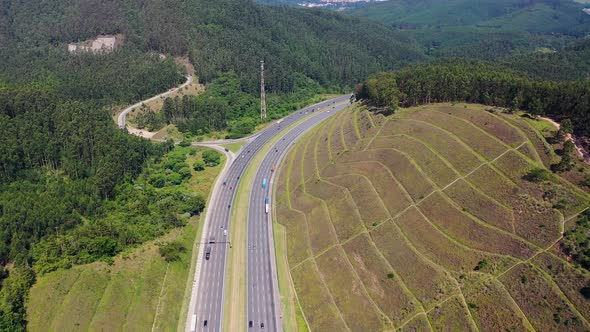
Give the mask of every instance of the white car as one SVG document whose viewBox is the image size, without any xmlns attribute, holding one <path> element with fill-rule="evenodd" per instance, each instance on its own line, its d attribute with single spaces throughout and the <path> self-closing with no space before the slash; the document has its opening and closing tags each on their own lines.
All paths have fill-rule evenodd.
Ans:
<svg viewBox="0 0 590 332">
<path fill-rule="evenodd" d="M 224 236 L 227 236 L 227 229 L 224 229 Z"/>
</svg>

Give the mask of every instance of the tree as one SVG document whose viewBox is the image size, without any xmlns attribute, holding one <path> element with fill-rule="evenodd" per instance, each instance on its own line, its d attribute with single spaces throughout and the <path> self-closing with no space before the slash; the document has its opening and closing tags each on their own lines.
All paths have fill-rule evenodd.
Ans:
<svg viewBox="0 0 590 332">
<path fill-rule="evenodd" d="M 563 120 L 561 124 L 560 125 L 560 129 L 566 134 L 573 134 L 573 125 L 570 119 L 568 118 L 564 120 Z"/>
<path fill-rule="evenodd" d="M 201 171 L 205 170 L 205 164 L 203 160 L 198 160 L 194 163 L 193 168 L 196 171 Z"/>
<path fill-rule="evenodd" d="M 520 95 L 516 95 L 512 100 L 510 104 L 509 111 L 511 113 L 515 112 L 516 110 L 520 109 L 522 102 L 522 98 Z"/>
<path fill-rule="evenodd" d="M 175 112 L 173 100 L 171 98 L 167 97 L 164 101 L 161 111 L 165 118 L 166 123 L 169 124 L 173 122 L 174 114 Z"/>
<path fill-rule="evenodd" d="M 374 102 L 378 106 L 383 106 L 388 107 L 392 110 L 391 112 L 395 111 L 399 103 L 400 92 L 397 86 L 395 75 L 393 73 L 383 72 L 370 77 L 366 82 L 366 93 L 369 99 Z"/>
<path fill-rule="evenodd" d="M 200 214 L 204 209 L 206 204 L 206 202 L 202 194 L 196 194 L 198 195 L 191 196 L 187 199 L 185 203 L 186 203 L 188 207 L 185 212 L 188 212 L 192 216 Z"/>
<path fill-rule="evenodd" d="M 530 113 L 535 116 L 539 116 L 544 115 L 544 111 L 542 102 L 541 102 L 540 98 L 534 98 L 531 103 L 530 107 L 529 108 Z"/>
<path fill-rule="evenodd" d="M 221 161 L 221 156 L 217 151 L 213 150 L 205 150 L 202 155 L 204 161 L 206 166 L 211 167 L 213 167 L 219 165 Z"/>
</svg>

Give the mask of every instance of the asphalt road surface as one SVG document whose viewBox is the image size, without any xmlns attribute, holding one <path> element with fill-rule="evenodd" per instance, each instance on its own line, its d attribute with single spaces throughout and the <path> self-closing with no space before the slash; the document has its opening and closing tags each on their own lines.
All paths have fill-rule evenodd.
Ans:
<svg viewBox="0 0 590 332">
<path fill-rule="evenodd" d="M 248 232 L 247 237 L 248 249 L 247 264 L 248 270 L 247 307 L 248 331 L 282 331 L 282 316 L 280 312 L 280 298 L 278 290 L 278 285 L 272 228 L 272 188 L 273 178 L 280 161 L 291 145 L 308 130 L 339 111 L 349 106 L 349 96 L 331 101 L 336 103 L 327 109 L 305 120 L 290 130 L 275 143 L 263 161 L 255 177 L 254 184 L 251 189 L 248 216 Z M 275 172 L 271 171 L 275 166 Z M 267 201 L 269 205 L 267 210 Z"/>
<path fill-rule="evenodd" d="M 208 241 L 199 247 L 199 252 L 195 279 L 197 284 L 192 289 L 198 293 L 191 296 L 197 299 L 191 302 L 187 319 L 187 331 L 222 331 L 226 263 L 227 259 L 227 251 L 230 250 L 229 225 L 232 205 L 235 195 L 235 190 L 242 175 L 255 154 L 273 137 L 283 129 L 312 113 L 312 115 L 287 133 L 292 133 L 291 139 L 277 142 L 277 153 L 273 147 L 262 164 L 268 166 L 268 173 L 272 165 L 268 159 L 270 155 L 277 158 L 285 152 L 291 142 L 309 128 L 327 118 L 344 106 L 338 106 L 332 110 L 333 106 L 348 100 L 350 96 L 346 95 L 310 106 L 295 112 L 265 128 L 255 139 L 243 147 L 225 174 L 219 181 L 225 182 L 220 191 L 213 195 L 208 207 L 211 213 L 205 226 L 203 238 Z M 269 239 L 267 231 L 250 238 L 251 228 L 261 232 L 257 227 L 268 229 L 266 215 L 258 216 L 254 215 L 249 218 L 249 223 L 256 226 L 248 227 L 248 246 L 252 240 L 259 250 L 248 252 L 248 296 L 254 296 L 254 301 L 248 300 L 248 308 L 254 308 L 257 317 L 247 315 L 258 322 L 258 330 L 264 319 L 265 331 L 274 331 L 278 325 L 276 321 L 274 296 L 275 292 L 271 281 L 277 277 L 270 274 L 271 259 L 269 251 Z M 262 278 L 256 287 L 256 295 L 250 291 L 250 274 L 255 278 Z M 256 203 L 259 197 L 251 197 L 250 209 L 260 210 Z M 262 270 L 250 272 L 250 265 L 257 267 L 259 263 Z M 260 204 L 264 214 L 264 197 Z M 209 259 L 205 259 L 205 254 L 210 249 Z M 256 182 L 254 187 L 261 186 L 261 182 Z M 326 111 L 318 112 L 318 109 L 324 109 L 328 107 Z M 275 264 L 273 255 L 271 264 Z M 260 176 L 260 170 L 255 179 Z M 311 112 L 313 108 L 317 112 Z"/>
</svg>

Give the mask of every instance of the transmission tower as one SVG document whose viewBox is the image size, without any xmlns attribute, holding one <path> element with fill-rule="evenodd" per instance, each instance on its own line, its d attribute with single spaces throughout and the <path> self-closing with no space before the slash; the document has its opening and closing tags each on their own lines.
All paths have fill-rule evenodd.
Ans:
<svg viewBox="0 0 590 332">
<path fill-rule="evenodd" d="M 265 86 L 264 81 L 264 62 L 262 59 L 261 64 L 261 86 L 260 90 L 261 94 L 261 111 L 260 115 L 262 119 L 267 117 L 266 108 Z"/>
</svg>

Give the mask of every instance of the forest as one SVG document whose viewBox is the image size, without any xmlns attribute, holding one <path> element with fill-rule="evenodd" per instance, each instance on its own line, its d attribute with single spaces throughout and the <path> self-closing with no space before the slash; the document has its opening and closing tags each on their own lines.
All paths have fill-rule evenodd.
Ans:
<svg viewBox="0 0 590 332">
<path fill-rule="evenodd" d="M 306 105 L 317 102 L 317 95 L 326 92 L 318 83 L 300 74 L 295 74 L 294 78 L 296 89 L 291 93 L 274 92 L 267 95 L 267 104 L 270 111 L 267 119 L 263 120 L 259 119 L 259 97 L 243 91 L 238 76 L 234 71 L 221 74 L 210 82 L 204 92 L 196 96 L 187 96 L 164 99 L 163 105 L 160 112 L 147 111 L 137 116 L 137 126 L 141 129 L 146 128 L 151 131 L 158 130 L 168 124 L 175 124 L 180 131 L 197 137 L 215 131 L 229 131 L 228 138 L 240 138 L 252 133 L 256 125 L 266 121 L 280 118 Z"/>
<path fill-rule="evenodd" d="M 202 0 L 142 1 L 87 0 L 81 1 L 66 0 L 44 1 L 2 0 L 4 10 L 0 12 L 0 25 L 8 28 L 0 30 L 0 45 L 7 45 L 10 51 L 0 55 L 11 59 L 9 67 L 15 71 L 40 75 L 56 61 L 45 61 L 48 47 L 65 48 L 65 43 L 91 38 L 101 33 L 123 33 L 126 37 L 126 43 L 134 49 L 180 55 L 188 54 L 202 82 L 209 82 L 221 73 L 233 70 L 239 77 L 243 90 L 249 93 L 258 92 L 259 61 L 263 59 L 267 64 L 267 91 L 292 92 L 296 86 L 293 73 L 300 73 L 324 86 L 351 86 L 373 72 L 403 65 L 423 58 L 413 41 L 382 25 L 330 12 L 260 6 L 248 0 L 223 0 L 211 2 Z M 32 68 L 28 67 L 31 57 L 40 59 Z M 28 51 L 23 56 L 22 47 Z"/>
<path fill-rule="evenodd" d="M 521 109 L 533 115 L 547 115 L 559 120 L 570 119 L 577 133 L 585 135 L 590 132 L 590 81 L 555 81 L 532 79 L 522 72 L 506 68 L 494 63 L 471 60 L 452 60 L 433 64 L 417 65 L 392 73 L 381 73 L 374 79 L 370 78 L 355 88 L 356 99 L 365 99 L 377 105 L 394 108 L 398 105 L 408 107 L 426 103 L 463 101 L 507 108 L 512 110 Z"/>
</svg>

